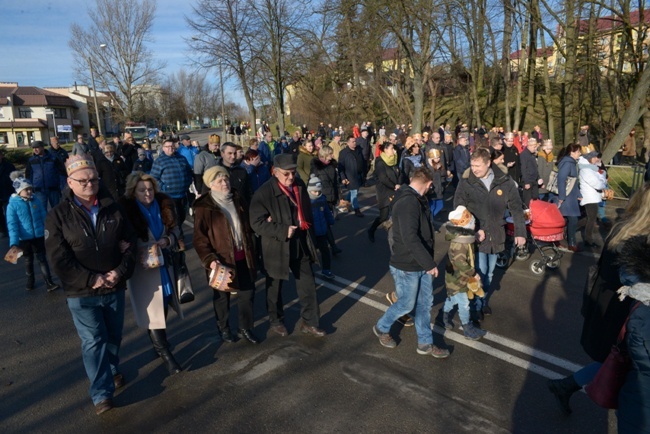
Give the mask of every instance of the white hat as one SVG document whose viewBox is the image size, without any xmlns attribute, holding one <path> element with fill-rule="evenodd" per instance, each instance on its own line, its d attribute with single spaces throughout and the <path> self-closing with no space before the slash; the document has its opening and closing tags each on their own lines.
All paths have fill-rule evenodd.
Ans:
<svg viewBox="0 0 650 434">
<path fill-rule="evenodd" d="M 13 187 L 18 195 L 20 192 L 28 188 L 32 188 L 31 182 L 25 178 L 23 172 L 19 171 L 15 171 L 10 174 L 10 178 L 12 179 L 13 183 Z"/>
</svg>

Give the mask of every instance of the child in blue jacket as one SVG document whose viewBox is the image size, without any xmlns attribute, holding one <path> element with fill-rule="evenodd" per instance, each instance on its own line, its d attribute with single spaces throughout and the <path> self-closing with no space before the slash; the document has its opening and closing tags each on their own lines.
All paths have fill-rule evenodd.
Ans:
<svg viewBox="0 0 650 434">
<path fill-rule="evenodd" d="M 46 258 L 44 240 L 44 229 L 46 210 L 44 206 L 33 194 L 33 189 L 31 183 L 23 177 L 21 172 L 12 172 L 11 177 L 16 193 L 10 197 L 6 213 L 8 230 L 10 241 L 10 247 L 17 246 L 22 250 L 25 263 L 27 279 L 26 290 L 30 291 L 34 289 L 35 282 L 34 271 L 34 254 L 38 260 L 49 293 L 59 288 L 53 281 Z"/>
<path fill-rule="evenodd" d="M 326 197 L 322 193 L 322 185 L 320 180 L 316 175 L 312 174 L 307 187 L 307 191 L 311 200 L 311 204 L 314 224 L 313 227 L 316 240 L 316 246 L 321 253 L 322 259 L 322 276 L 328 279 L 333 279 L 334 276 L 330 269 L 331 265 L 331 258 L 327 238 L 328 227 L 334 224 L 334 217 L 328 205 Z"/>
</svg>

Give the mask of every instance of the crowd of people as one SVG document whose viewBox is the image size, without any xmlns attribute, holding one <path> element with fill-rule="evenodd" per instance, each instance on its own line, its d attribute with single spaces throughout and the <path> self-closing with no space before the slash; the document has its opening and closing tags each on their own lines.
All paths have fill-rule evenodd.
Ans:
<svg viewBox="0 0 650 434">
<path fill-rule="evenodd" d="M 34 288 L 33 256 L 38 258 L 48 291 L 58 290 L 48 266 L 61 281 L 82 345 L 82 354 L 97 415 L 111 409 L 113 393 L 127 381 L 119 370 L 119 350 L 124 319 L 125 290 L 128 286 L 137 325 L 146 330 L 156 351 L 172 376 L 182 370 L 171 351 L 166 332 L 169 307 L 183 317 L 176 275 L 177 264 L 184 265 L 185 248 L 183 224 L 189 211 L 194 215 L 193 246 L 205 271 L 203 277 L 213 289 L 213 305 L 219 335 L 226 344 L 239 339 L 255 345 L 262 341 L 254 328 L 253 306 L 257 273 L 264 273 L 270 333 L 287 337 L 282 288 L 293 274 L 300 304 L 300 319 L 295 330 L 318 339 L 327 335 L 321 327 L 313 264 L 319 263 L 322 278 L 334 279 L 331 256 L 341 254 L 333 229 L 343 212 L 363 219 L 359 190 L 374 183 L 379 214 L 366 230 L 372 244 L 379 227 L 387 230 L 391 256 L 388 268 L 395 282 L 395 291 L 386 295 L 391 306 L 372 328 L 381 345 L 390 349 L 398 346 L 390 332 L 393 322 L 416 327 L 418 354 L 446 358 L 450 351 L 434 345 L 431 324 L 434 279 L 443 272 L 447 295 L 440 317 L 445 329 L 454 329 L 453 313 L 456 308 L 465 338 L 477 341 L 487 333 L 480 327 L 485 315 L 491 315 L 492 280 L 498 255 L 506 249 L 505 218 L 512 219 L 514 246 L 526 246 L 526 209 L 534 199 L 556 203 L 567 222 L 565 250 L 576 252 L 583 248 L 600 249 L 595 227 L 609 225 L 603 211 L 607 176 L 598 152 L 590 142 L 571 144 L 555 155 L 553 143 L 536 126 L 531 134 L 480 128 L 471 133 L 463 122 L 452 132 L 447 124 L 413 133 L 403 124 L 390 133 L 382 125 L 376 132 L 370 122 L 355 124 L 345 139 L 343 129 L 321 123 L 317 131 L 296 130 L 289 140 L 284 135 L 276 140 L 264 124 L 246 148 L 211 134 L 204 147 L 184 134 L 177 140 L 160 133 L 154 150 L 148 141 L 138 145 L 130 134 L 109 141 L 92 130 L 87 144 L 80 136 L 69 156 L 54 137 L 48 151 L 40 140 L 32 144 L 33 152 L 23 175 L 0 159 L 0 175 L 13 172 L 11 183 L 0 185 L 7 208 L 6 223 L 11 245 L 24 251 L 28 291 Z M 619 255 L 628 240 L 647 235 L 649 187 L 643 187 L 631 202 L 628 217 L 616 225 L 607 239 L 603 256 Z M 597 289 L 618 312 L 612 326 L 595 335 L 612 341 L 632 302 L 618 303 L 611 293 L 623 285 L 642 290 L 646 273 L 626 264 L 624 278 L 601 266 L 606 289 Z M 570 395 L 596 374 L 597 365 L 583 375 L 577 374 L 551 386 L 566 412 Z M 442 230 L 450 243 L 446 266 L 441 270 L 433 258 L 436 234 Z M 231 294 L 238 296 L 236 324 L 230 317 Z M 579 247 L 575 234 L 584 226 L 583 247 Z M 638 250 L 647 248 L 647 238 L 634 244 Z M 648 301 L 633 290 L 627 297 Z M 637 309 L 633 316 L 647 316 L 647 310 Z M 599 363 L 603 359 L 601 352 L 590 354 Z M 554 173 L 558 189 L 550 188 Z M 647 402 L 638 411 L 650 411 Z M 6 196 L 12 185 L 16 194 Z"/>
</svg>

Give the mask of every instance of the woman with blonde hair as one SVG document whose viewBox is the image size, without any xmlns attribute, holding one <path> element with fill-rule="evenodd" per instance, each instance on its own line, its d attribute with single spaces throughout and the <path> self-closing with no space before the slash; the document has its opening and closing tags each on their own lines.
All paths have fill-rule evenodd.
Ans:
<svg viewBox="0 0 650 434">
<path fill-rule="evenodd" d="M 581 340 L 582 347 L 594 362 L 584 367 L 570 376 L 561 379 L 548 381 L 548 387 L 555 396 L 562 411 L 567 414 L 572 413 L 569 404 L 570 397 L 584 386 L 591 382 L 609 354 L 612 347 L 616 342 L 620 330 L 630 312 L 633 300 L 628 297 L 621 302 L 616 291 L 623 286 L 633 284 L 621 270 L 620 263 L 627 253 L 623 247 L 626 241 L 638 236 L 650 237 L 650 183 L 645 183 L 631 198 L 622 220 L 613 227 L 605 242 L 598 264 L 597 271 L 589 276 L 588 284 L 585 290 L 581 312 L 584 318 Z"/>
<path fill-rule="evenodd" d="M 173 199 L 158 190 L 157 181 L 150 175 L 138 171 L 127 176 L 125 194 L 119 200 L 125 211 L 128 219 L 133 226 L 138 236 L 137 247 L 138 264 L 133 275 L 127 282 L 136 322 L 139 327 L 147 329 L 154 348 L 164 363 L 170 375 L 178 373 L 182 370 L 171 353 L 166 333 L 166 318 L 169 305 L 183 318 L 180 305 L 168 267 L 171 266 L 171 255 L 169 251 L 177 246 L 180 233 Z M 162 253 L 163 261 L 159 260 Z"/>
</svg>

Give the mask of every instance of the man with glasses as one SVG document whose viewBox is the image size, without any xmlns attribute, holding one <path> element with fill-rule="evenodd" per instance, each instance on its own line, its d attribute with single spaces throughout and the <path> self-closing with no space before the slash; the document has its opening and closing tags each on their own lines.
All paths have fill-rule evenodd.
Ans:
<svg viewBox="0 0 650 434">
<path fill-rule="evenodd" d="M 162 149 L 163 153 L 153 162 L 152 168 L 150 173 L 156 180 L 161 191 L 170 196 L 174 201 L 179 224 L 182 233 L 182 225 L 186 218 L 188 203 L 188 191 L 193 179 L 193 173 L 186 159 L 176 153 L 173 141 L 168 138 L 163 144 Z"/>
<path fill-rule="evenodd" d="M 250 221 L 252 229 L 261 237 L 262 252 L 266 273 L 267 305 L 271 331 L 281 336 L 287 336 L 288 332 L 284 324 L 283 302 L 281 293 L 283 282 L 289 279 L 289 272 L 293 273 L 297 291 L 301 306 L 301 320 L 298 327 L 301 332 L 316 337 L 324 337 L 326 332 L 319 328 L 320 316 L 312 264 L 318 259 L 311 230 L 313 219 L 308 193 L 304 182 L 296 178 L 296 163 L 292 154 L 280 154 L 274 157 L 273 177 L 261 186 L 254 194 L 250 208 Z"/>
<path fill-rule="evenodd" d="M 99 178 L 92 159 L 86 156 L 72 156 L 66 163 L 68 191 L 62 202 L 51 210 L 46 219 L 45 243 L 48 260 L 56 274 L 61 280 L 67 299 L 67 303 L 81 342 L 83 364 L 90 382 L 89 392 L 98 415 L 113 408 L 112 400 L 115 389 L 124 386 L 124 378 L 119 371 L 119 350 L 123 331 L 126 280 L 132 275 L 135 265 L 136 234 L 117 204 L 107 192 L 99 189 Z"/>
</svg>

